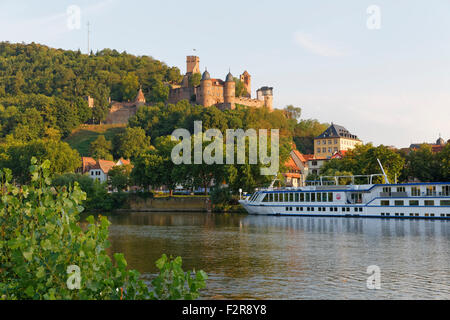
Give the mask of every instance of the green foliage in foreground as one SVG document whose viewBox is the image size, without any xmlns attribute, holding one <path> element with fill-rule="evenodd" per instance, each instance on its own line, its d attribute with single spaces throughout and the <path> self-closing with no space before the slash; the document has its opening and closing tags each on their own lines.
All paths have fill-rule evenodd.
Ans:
<svg viewBox="0 0 450 320">
<path fill-rule="evenodd" d="M 34 157 L 30 169 L 32 180 L 30 184 L 17 187 L 11 183 L 12 175 L 9 169 L 0 170 L 0 188 L 1 192 L 0 211 L 0 299 L 161 299 L 196 299 L 199 295 L 199 290 L 205 287 L 206 274 L 202 271 L 193 274 L 189 271 L 185 273 L 181 267 L 181 258 L 169 259 L 164 255 L 156 263 L 161 273 L 152 281 L 153 291 L 139 278 L 140 274 L 134 270 L 127 270 L 127 264 L 123 254 L 115 253 L 113 261 L 105 251 L 109 247 L 108 236 L 109 222 L 105 216 L 96 221 L 91 215 L 85 224 L 79 222 L 79 215 L 83 210 L 82 201 L 86 199 L 86 195 L 76 182 L 72 187 L 56 189 L 51 186 L 50 171 L 50 161 L 46 161 L 40 166 Z"/>
</svg>

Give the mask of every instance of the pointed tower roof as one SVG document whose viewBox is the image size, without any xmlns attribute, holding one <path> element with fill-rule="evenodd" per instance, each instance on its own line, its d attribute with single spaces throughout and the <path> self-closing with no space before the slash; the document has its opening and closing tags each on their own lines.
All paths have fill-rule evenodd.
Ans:
<svg viewBox="0 0 450 320">
<path fill-rule="evenodd" d="M 138 103 L 146 103 L 146 100 L 142 90 L 142 88 L 141 86 L 136 97 L 135 102 Z"/>
</svg>

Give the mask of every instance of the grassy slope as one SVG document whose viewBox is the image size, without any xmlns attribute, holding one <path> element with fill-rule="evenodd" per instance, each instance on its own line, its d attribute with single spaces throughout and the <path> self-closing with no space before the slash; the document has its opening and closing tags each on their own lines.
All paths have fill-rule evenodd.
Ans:
<svg viewBox="0 0 450 320">
<path fill-rule="evenodd" d="M 96 139 L 100 135 L 104 135 L 107 140 L 112 141 L 113 137 L 118 134 L 122 133 L 125 129 L 126 125 L 124 124 L 114 124 L 112 125 L 83 125 L 73 131 L 70 136 L 65 139 L 65 142 L 69 143 L 70 146 L 75 149 L 79 152 L 81 156 L 89 156 L 89 149 L 90 143 Z"/>
</svg>

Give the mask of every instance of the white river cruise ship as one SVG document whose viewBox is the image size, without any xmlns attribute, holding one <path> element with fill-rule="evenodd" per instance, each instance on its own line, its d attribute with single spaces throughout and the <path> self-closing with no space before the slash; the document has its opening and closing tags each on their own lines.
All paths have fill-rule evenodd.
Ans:
<svg viewBox="0 0 450 320">
<path fill-rule="evenodd" d="M 418 183 L 390 184 L 381 166 L 384 175 L 378 174 L 366 176 L 334 177 L 334 185 L 326 185 L 322 179 L 313 185 L 296 188 L 284 188 L 278 189 L 271 187 L 258 191 L 244 199 L 239 201 L 249 214 L 268 215 L 293 215 L 316 216 L 359 217 L 406 218 L 450 219 L 450 182 L 440 183 Z M 367 177 L 369 183 L 360 185 L 339 185 L 339 179 L 348 178 L 353 179 Z M 383 176 L 386 184 L 373 184 L 372 181 L 374 176 Z"/>
</svg>

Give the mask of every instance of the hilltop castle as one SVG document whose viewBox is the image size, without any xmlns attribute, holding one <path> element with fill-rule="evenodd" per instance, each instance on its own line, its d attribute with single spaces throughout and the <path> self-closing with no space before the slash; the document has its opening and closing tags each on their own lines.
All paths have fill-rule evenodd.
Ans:
<svg viewBox="0 0 450 320">
<path fill-rule="evenodd" d="M 187 56 L 187 71 L 182 81 L 181 85 L 172 86 L 169 93 L 169 103 L 176 103 L 181 100 L 185 99 L 207 107 L 214 105 L 220 109 L 234 109 L 237 104 L 252 107 L 266 107 L 272 111 L 273 105 L 273 87 L 263 87 L 257 90 L 257 99 L 251 99 L 251 75 L 246 71 L 240 76 L 240 80 L 244 84 L 245 90 L 245 94 L 240 97 L 235 97 L 235 82 L 233 76 L 230 71 L 224 80 L 212 78 L 207 70 L 203 74 L 201 78 L 200 85 L 194 86 L 190 86 L 189 81 L 190 77 L 195 74 L 200 74 L 200 69 L 199 65 L 200 59 L 196 56 Z"/>
</svg>

